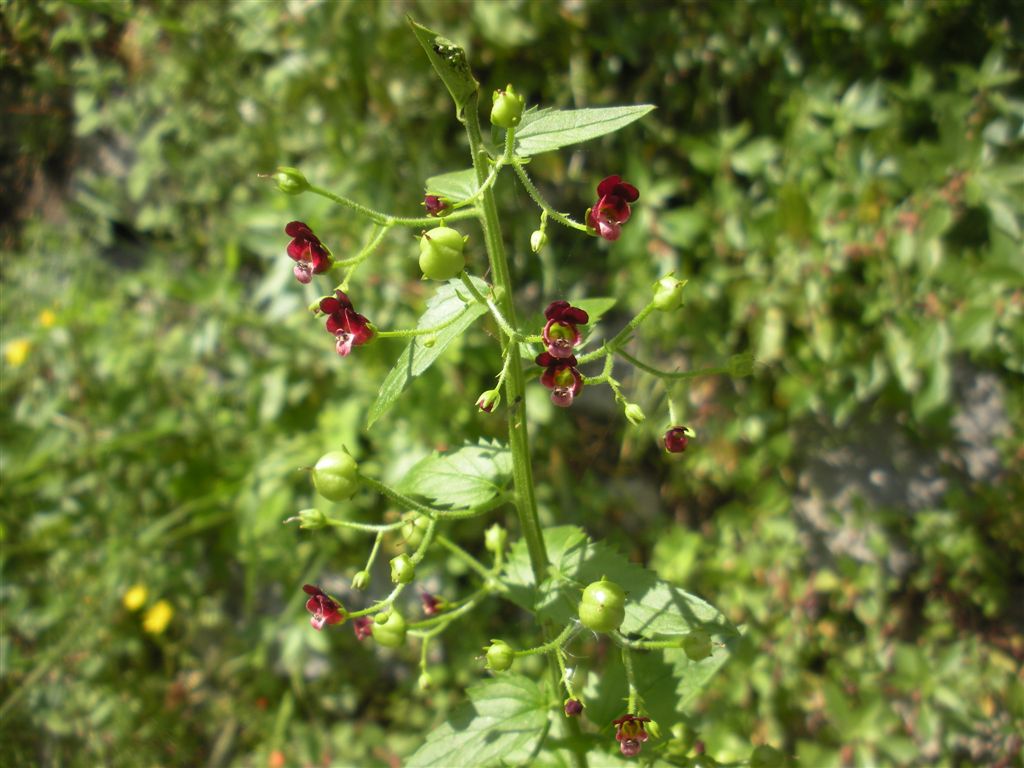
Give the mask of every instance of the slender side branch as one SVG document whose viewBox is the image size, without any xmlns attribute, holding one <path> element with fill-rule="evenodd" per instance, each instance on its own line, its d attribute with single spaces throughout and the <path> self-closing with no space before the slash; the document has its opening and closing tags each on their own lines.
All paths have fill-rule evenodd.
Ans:
<svg viewBox="0 0 1024 768">
<path fill-rule="evenodd" d="M 584 364 L 600 357 L 617 351 L 621 345 L 628 341 L 630 336 L 656 308 L 653 301 L 646 306 L 616 335 L 597 349 L 578 358 L 579 364 Z"/>
<path fill-rule="evenodd" d="M 535 203 L 554 220 L 567 227 L 591 234 L 586 226 L 555 210 L 543 197 L 530 179 L 522 165 L 517 159 L 513 158 L 512 165 L 521 183 Z"/>
</svg>

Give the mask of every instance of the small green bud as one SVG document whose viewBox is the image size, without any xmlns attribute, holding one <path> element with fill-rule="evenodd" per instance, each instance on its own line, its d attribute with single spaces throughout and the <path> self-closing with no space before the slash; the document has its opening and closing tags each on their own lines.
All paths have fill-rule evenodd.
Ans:
<svg viewBox="0 0 1024 768">
<path fill-rule="evenodd" d="M 492 389 L 484 392 L 480 395 L 476 403 L 479 409 L 486 413 L 491 413 L 500 402 L 501 398 L 500 392 L 496 389 Z"/>
<path fill-rule="evenodd" d="M 421 692 L 428 692 L 433 688 L 434 682 L 431 676 L 427 672 L 423 672 L 419 677 L 417 683 L 418 687 Z"/>
<path fill-rule="evenodd" d="M 679 308 L 682 304 L 682 291 L 688 280 L 678 280 L 670 274 L 657 281 L 654 286 L 654 295 L 653 302 L 656 308 L 663 311 L 670 311 Z"/>
<path fill-rule="evenodd" d="M 694 630 L 683 638 L 682 645 L 684 651 L 687 657 L 692 661 L 700 661 L 711 656 L 712 652 L 712 648 L 711 639 L 707 632 L 700 630 Z"/>
<path fill-rule="evenodd" d="M 742 378 L 752 375 L 755 359 L 752 353 L 743 353 L 731 356 L 728 363 L 729 375 L 734 378 Z"/>
<path fill-rule="evenodd" d="M 391 610 L 387 616 L 386 620 L 382 622 L 377 618 L 372 637 L 379 644 L 385 647 L 396 648 L 403 646 L 406 638 L 406 621 L 397 611 Z"/>
<path fill-rule="evenodd" d="M 508 670 L 512 666 L 514 659 L 514 653 L 511 647 L 503 641 L 499 640 L 492 640 L 491 645 L 485 648 L 486 664 L 488 669 L 499 672 Z"/>
<path fill-rule="evenodd" d="M 494 523 L 485 531 L 485 546 L 487 550 L 495 554 L 504 551 L 507 538 L 507 532 L 499 523 Z"/>
<path fill-rule="evenodd" d="M 358 476 L 358 463 L 345 451 L 335 451 L 326 454 L 318 460 L 312 471 L 313 483 L 318 493 L 325 498 L 334 501 L 341 501 L 352 497 L 360 486 L 360 480 Z"/>
<path fill-rule="evenodd" d="M 634 403 L 627 403 L 624 409 L 625 416 L 630 423 L 636 426 L 640 425 L 645 421 L 646 417 L 640 406 Z"/>
<path fill-rule="evenodd" d="M 387 623 L 392 613 L 391 609 L 377 613 L 373 617 L 375 624 L 380 625 Z"/>
<path fill-rule="evenodd" d="M 407 548 L 413 550 L 419 547 L 422 542 L 429 525 L 429 521 L 427 516 L 411 513 L 405 516 L 403 525 L 401 529 L 402 536 Z"/>
<path fill-rule="evenodd" d="M 310 185 L 304 175 L 298 170 L 294 168 L 281 166 L 277 168 L 276 172 L 272 177 L 276 182 L 280 191 L 292 195 L 297 195 L 309 189 Z"/>
<path fill-rule="evenodd" d="M 352 581 L 352 588 L 361 591 L 366 589 L 369 583 L 370 576 L 368 572 L 364 570 L 361 570 L 354 575 Z"/>
<path fill-rule="evenodd" d="M 525 98 L 516 92 L 510 83 L 504 90 L 496 90 L 493 94 L 493 104 L 490 117 L 492 125 L 507 129 L 515 127 L 520 123 L 525 105 Z"/>
<path fill-rule="evenodd" d="M 302 509 L 296 516 L 288 518 L 283 522 L 288 523 L 298 521 L 300 529 L 306 529 L 315 530 L 325 527 L 329 524 L 326 515 L 316 508 Z"/>
<path fill-rule="evenodd" d="M 749 759 L 749 764 L 750 768 L 781 768 L 784 759 L 782 753 L 769 745 L 759 745 L 753 750 Z"/>
<path fill-rule="evenodd" d="M 542 230 L 536 230 L 531 234 L 530 243 L 531 249 L 533 253 L 538 253 L 548 244 L 548 235 Z"/>
<path fill-rule="evenodd" d="M 456 277 L 465 267 L 464 247 L 467 239 L 456 230 L 448 227 L 436 227 L 422 234 L 419 245 L 419 264 L 425 278 L 443 281 Z"/>
<path fill-rule="evenodd" d="M 409 584 L 415 577 L 415 567 L 408 555 L 402 554 L 397 556 L 390 561 L 391 569 L 391 580 L 397 584 Z"/>
</svg>

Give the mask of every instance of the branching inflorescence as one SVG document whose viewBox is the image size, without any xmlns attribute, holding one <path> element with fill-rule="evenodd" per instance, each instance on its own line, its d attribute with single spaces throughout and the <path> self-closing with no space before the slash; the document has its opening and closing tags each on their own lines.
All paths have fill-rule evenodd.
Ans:
<svg viewBox="0 0 1024 768">
<path fill-rule="evenodd" d="M 448 525 L 514 504 L 535 587 L 548 582 L 578 600 L 575 611 L 559 630 L 554 612 L 536 609 L 542 636 L 537 646 L 517 650 L 504 640 L 493 640 L 482 652 L 488 669 L 497 675 L 507 674 L 519 657 L 542 656 L 549 658 L 551 707 L 565 713 L 564 727 L 576 765 L 586 765 L 586 744 L 577 721 L 587 708 L 569 662 L 569 647 L 580 636 L 598 634 L 621 646 L 626 682 L 626 713 L 612 722 L 597 722 L 598 727 L 612 727 L 622 755 L 633 757 L 657 730 L 636 683 L 632 654 L 657 650 L 683 652 L 686 639 L 703 631 L 697 618 L 660 607 L 662 621 L 651 630 L 631 618 L 631 608 L 645 608 L 627 589 L 597 573 L 584 582 L 585 569 L 572 574 L 563 568 L 553 573 L 535 502 L 524 396 L 525 383 L 521 349 L 532 348 L 537 379 L 557 407 L 570 408 L 585 387 L 607 385 L 631 424 L 644 422 L 644 411 L 626 399 L 614 374 L 616 358 L 666 382 L 709 374 L 749 375 L 752 361 L 740 355 L 726 366 L 690 372 L 665 372 L 638 360 L 624 348 L 652 313 L 679 311 L 685 282 L 669 275 L 656 282 L 651 299 L 618 333 L 587 353 L 581 328 L 593 322 L 589 311 L 561 297 L 549 297 L 543 329 L 521 327 L 493 191 L 506 168 L 540 209 L 540 224 L 529 240 L 534 253 L 548 246 L 547 225 L 552 221 L 592 238 L 617 241 L 641 196 L 639 189 L 613 174 L 596 184 L 597 201 L 583 213 L 582 223 L 555 209 L 534 186 L 524 167 L 529 155 L 591 138 L 620 128 L 647 113 L 649 106 L 577 111 L 568 121 L 552 110 L 525 110 L 525 100 L 511 85 L 494 92 L 490 122 L 505 132 L 504 146 L 495 152 L 485 146 L 479 122 L 479 89 L 461 49 L 413 23 L 414 32 L 452 96 L 469 138 L 473 167 L 457 174 L 462 185 L 448 183 L 451 173 L 428 185 L 423 202 L 426 216 L 401 217 L 377 211 L 310 183 L 298 169 L 281 167 L 273 177 L 283 193 L 320 195 L 368 219 L 375 227 L 365 247 L 354 257 L 338 261 L 309 225 L 293 220 L 285 228 L 295 276 L 302 285 L 324 278 L 337 281 L 310 309 L 324 320 L 339 355 L 346 358 L 371 340 L 397 338 L 412 344 L 440 343 L 445 333 L 479 316 L 493 319 L 504 363 L 493 386 L 475 401 L 481 413 L 493 414 L 505 400 L 509 441 L 500 451 L 508 457 L 514 489 L 462 506 L 441 501 L 416 487 L 394 487 L 363 473 L 348 452 L 333 450 L 312 467 L 313 481 L 322 497 L 339 502 L 368 487 L 407 512 L 401 520 L 385 524 L 360 523 L 331 517 L 313 508 L 292 517 L 303 529 L 348 528 L 374 536 L 370 555 L 351 585 L 364 590 L 385 536 L 401 536 L 407 550 L 390 561 L 392 592 L 353 612 L 318 587 L 305 585 L 312 625 L 317 629 L 351 620 L 356 638 L 398 648 L 410 637 L 420 640 L 420 688 L 431 688 L 427 650 L 430 644 L 489 598 L 508 592 L 506 531 L 497 522 L 487 530 L 484 544 L 491 562 L 482 562 L 444 533 Z M 359 266 L 372 256 L 395 228 L 420 230 L 419 265 L 425 279 L 443 282 L 437 294 L 454 308 L 432 324 L 412 329 L 381 329 L 355 310 L 351 296 L 363 299 L 350 285 Z M 417 568 L 433 546 L 460 560 L 480 583 L 474 592 L 455 600 L 421 591 L 423 619 L 409 622 L 399 611 L 399 597 L 417 580 Z M 468 221 L 480 227 L 491 283 L 466 272 L 467 235 L 453 226 Z M 667 452 L 680 453 L 695 435 L 670 413 L 671 423 L 662 440 Z M 728 634 L 724 618 L 712 632 Z"/>
</svg>

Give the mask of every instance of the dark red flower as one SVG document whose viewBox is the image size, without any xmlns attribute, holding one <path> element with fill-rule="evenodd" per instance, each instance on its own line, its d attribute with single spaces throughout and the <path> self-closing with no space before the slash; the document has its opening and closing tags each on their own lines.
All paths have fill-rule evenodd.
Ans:
<svg viewBox="0 0 1024 768">
<path fill-rule="evenodd" d="M 550 355 L 556 358 L 564 359 L 572 356 L 574 347 L 580 342 L 580 334 L 577 328 L 578 324 L 586 325 L 589 321 L 589 316 L 584 310 L 570 305 L 568 301 L 560 300 L 551 303 L 544 312 L 547 322 L 542 333 L 542 337 Z"/>
<path fill-rule="evenodd" d="M 311 625 L 319 631 L 325 623 L 331 625 L 341 623 L 345 620 L 346 614 L 342 605 L 322 591 L 319 587 L 307 584 L 303 586 L 303 591 L 311 596 L 306 603 L 306 608 L 311 614 Z"/>
<path fill-rule="evenodd" d="M 664 443 L 666 450 L 671 453 L 679 453 L 685 451 L 687 447 L 689 439 L 688 428 L 681 426 L 674 426 L 667 431 L 664 436 Z"/>
<path fill-rule="evenodd" d="M 615 739 L 620 743 L 620 752 L 627 757 L 633 757 L 640 753 L 642 743 L 647 741 L 649 737 L 646 731 L 644 723 L 651 721 L 649 717 L 639 717 L 631 714 L 627 714 L 613 721 L 616 731 Z"/>
<path fill-rule="evenodd" d="M 326 329 L 337 338 L 337 353 L 344 357 L 350 353 L 352 346 L 364 344 L 372 338 L 373 332 L 369 327 L 367 319 L 363 316 L 355 312 L 352 304 L 347 295 L 339 290 L 335 290 L 335 296 L 322 299 L 319 304 L 320 311 L 327 315 Z"/>
<path fill-rule="evenodd" d="M 311 281 L 312 274 L 320 274 L 329 270 L 332 264 L 330 252 L 306 224 L 298 221 L 292 221 L 286 225 L 284 233 L 293 238 L 287 248 L 288 255 L 297 262 L 293 270 L 294 275 L 300 283 L 307 284 Z"/>
<path fill-rule="evenodd" d="M 584 708 L 582 702 L 577 698 L 573 697 L 568 699 L 564 703 L 564 712 L 567 717 L 575 717 L 580 715 Z"/>
<path fill-rule="evenodd" d="M 354 633 L 357 639 L 361 641 L 372 636 L 374 623 L 373 619 L 368 616 L 361 616 L 356 618 L 352 621 Z"/>
<path fill-rule="evenodd" d="M 446 602 L 441 598 L 426 592 L 422 592 L 421 597 L 424 615 L 432 616 L 444 610 L 446 606 Z"/>
<path fill-rule="evenodd" d="M 448 210 L 451 206 L 449 202 L 446 198 L 440 196 L 427 194 L 423 202 L 426 212 L 430 216 L 439 216 Z"/>
<path fill-rule="evenodd" d="M 583 388 L 583 381 L 582 376 L 576 367 L 577 361 L 573 354 L 566 358 L 557 358 L 545 351 L 536 357 L 536 363 L 546 368 L 540 379 L 541 383 L 547 388 L 551 390 L 551 400 L 557 407 L 569 407 Z"/>
<path fill-rule="evenodd" d="M 595 230 L 600 237 L 610 241 L 618 240 L 621 232 L 621 225 L 627 222 L 631 215 L 630 203 L 635 202 L 639 196 L 637 188 L 623 181 L 619 175 L 606 177 L 597 187 L 598 201 L 586 214 L 587 226 Z"/>
</svg>

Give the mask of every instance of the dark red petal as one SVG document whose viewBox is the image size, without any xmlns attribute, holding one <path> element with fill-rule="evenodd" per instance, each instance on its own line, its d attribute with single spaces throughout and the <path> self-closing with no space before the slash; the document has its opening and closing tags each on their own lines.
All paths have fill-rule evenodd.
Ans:
<svg viewBox="0 0 1024 768">
<path fill-rule="evenodd" d="M 616 186 L 612 194 L 623 197 L 629 202 L 634 202 L 639 198 L 639 190 L 634 186 L 625 182 L 622 182 Z"/>
<path fill-rule="evenodd" d="M 317 587 L 312 585 L 306 584 L 302 588 L 305 593 L 312 595 L 323 594 L 321 590 Z"/>
<path fill-rule="evenodd" d="M 624 223 L 630 218 L 631 210 L 629 205 L 624 198 L 616 195 L 609 195 L 604 197 L 598 202 L 597 209 L 598 210 L 597 217 L 600 219 L 613 220 L 619 223 Z"/>
<path fill-rule="evenodd" d="M 287 247 L 287 253 L 293 260 L 300 261 L 298 260 L 308 261 L 311 248 L 311 244 L 305 239 L 298 238 L 291 241 Z"/>
<path fill-rule="evenodd" d="M 597 188 L 597 193 L 599 197 L 603 197 L 611 193 L 622 182 L 621 177 L 617 175 L 613 175 L 605 178 L 599 184 Z"/>
<path fill-rule="evenodd" d="M 349 332 L 354 336 L 354 344 L 359 345 L 364 343 L 373 337 L 373 332 L 368 326 L 368 321 L 365 317 L 346 309 L 345 313 Z"/>
<path fill-rule="evenodd" d="M 558 300 L 550 303 L 544 312 L 546 320 L 562 320 L 564 312 L 570 308 L 570 302 L 563 300 Z"/>
<path fill-rule="evenodd" d="M 549 367 L 540 375 L 540 381 L 545 388 L 554 389 L 557 385 L 555 379 L 556 369 L 553 367 Z"/>
<path fill-rule="evenodd" d="M 542 366 L 546 367 L 552 365 L 552 363 L 558 362 L 554 357 L 547 352 L 541 352 L 535 359 L 536 364 Z"/>
<path fill-rule="evenodd" d="M 570 369 L 574 379 L 573 393 L 574 397 L 578 396 L 584 385 L 580 372 L 574 367 Z"/>
<path fill-rule="evenodd" d="M 348 298 L 346 294 L 339 290 L 335 290 L 335 295 L 340 305 L 345 308 L 349 309 L 353 309 L 353 305 L 349 298 Z"/>
<path fill-rule="evenodd" d="M 304 222 L 298 221 L 292 221 L 285 226 L 285 233 L 289 236 L 294 238 L 306 235 L 313 235 L 312 231 Z"/>
<path fill-rule="evenodd" d="M 325 324 L 327 331 L 333 335 L 336 335 L 347 330 L 344 323 L 344 317 L 343 313 L 339 312 L 330 314 Z"/>
<path fill-rule="evenodd" d="M 319 302 L 319 307 L 320 311 L 326 314 L 333 314 L 340 311 L 344 308 L 337 299 L 333 297 L 326 297 Z"/>
<path fill-rule="evenodd" d="M 569 307 L 569 309 L 562 315 L 561 320 L 576 324 L 588 324 L 589 320 L 589 317 L 586 311 L 580 308 L 574 307 Z"/>
</svg>

